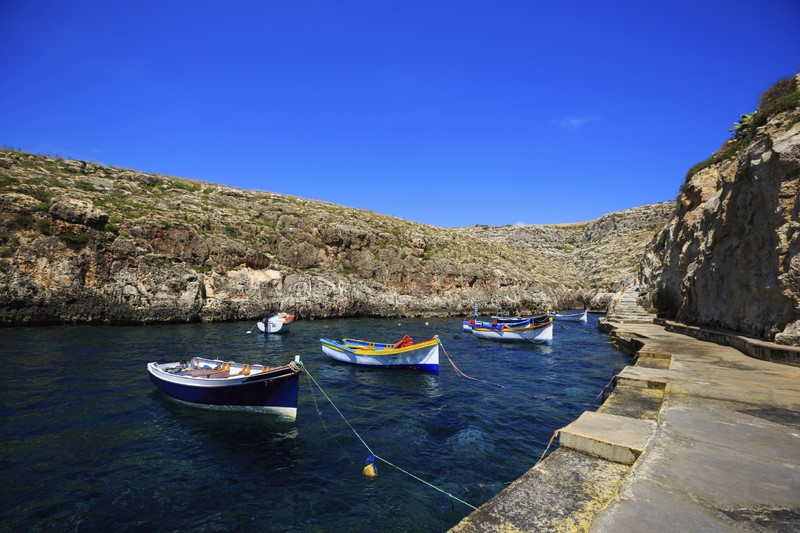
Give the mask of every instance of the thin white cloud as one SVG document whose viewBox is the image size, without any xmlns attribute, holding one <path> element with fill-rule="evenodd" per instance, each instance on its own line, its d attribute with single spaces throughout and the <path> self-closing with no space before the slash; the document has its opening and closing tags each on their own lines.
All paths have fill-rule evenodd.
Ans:
<svg viewBox="0 0 800 533">
<path fill-rule="evenodd" d="M 568 117 L 552 120 L 551 123 L 562 129 L 573 131 L 581 129 L 588 124 L 601 118 L 597 115 L 585 115 L 587 116 Z"/>
</svg>

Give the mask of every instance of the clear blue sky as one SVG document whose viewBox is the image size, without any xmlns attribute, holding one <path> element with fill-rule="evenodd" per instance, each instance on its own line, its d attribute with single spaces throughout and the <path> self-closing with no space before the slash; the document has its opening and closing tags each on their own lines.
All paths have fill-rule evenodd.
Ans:
<svg viewBox="0 0 800 533">
<path fill-rule="evenodd" d="M 113 0 L 90 1 L 0 0 L 0 146 L 331 202 L 440 226 L 575 222 L 640 205 L 674 199 L 687 169 L 721 146 L 738 115 L 755 109 L 760 93 L 779 78 L 795 74 L 800 63 L 800 3 L 796 0 L 591 1 L 587 2 L 387 0 L 342 1 L 286 0 L 241 1 Z"/>
</svg>

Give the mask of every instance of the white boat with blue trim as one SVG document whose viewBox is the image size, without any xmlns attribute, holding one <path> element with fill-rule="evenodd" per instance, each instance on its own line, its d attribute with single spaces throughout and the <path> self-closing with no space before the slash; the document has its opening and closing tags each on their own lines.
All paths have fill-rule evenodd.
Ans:
<svg viewBox="0 0 800 533">
<path fill-rule="evenodd" d="M 412 338 L 406 335 L 399 341 L 395 343 L 384 343 L 345 338 L 340 340 L 320 339 L 323 353 L 335 360 L 359 365 L 389 368 L 406 368 L 438 372 L 439 366 L 439 341 L 438 336 L 415 344 Z"/>
<path fill-rule="evenodd" d="M 476 322 L 472 326 L 472 333 L 479 338 L 501 341 L 525 341 L 538 344 L 552 344 L 553 338 L 553 317 L 542 316 L 544 317 L 533 317 L 512 322 Z"/>
<path fill-rule="evenodd" d="M 552 315 L 555 319 L 561 321 L 584 322 L 588 322 L 588 312 L 589 311 L 585 310 L 581 313 L 566 313 L 568 314 L 558 313 Z"/>
<path fill-rule="evenodd" d="M 274 367 L 247 364 L 195 357 L 185 361 L 160 364 L 153 362 L 147 364 L 150 380 L 163 392 L 175 400 L 197 407 L 219 410 L 244 411 L 277 415 L 292 419 L 296 417 L 299 389 L 298 385 L 302 364 L 298 357 L 287 365 Z"/>
</svg>

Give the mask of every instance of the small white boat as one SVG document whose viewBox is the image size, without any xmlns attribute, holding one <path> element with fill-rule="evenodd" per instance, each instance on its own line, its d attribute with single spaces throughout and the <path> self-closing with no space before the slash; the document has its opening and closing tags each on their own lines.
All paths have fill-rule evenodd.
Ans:
<svg viewBox="0 0 800 533">
<path fill-rule="evenodd" d="M 553 336 L 553 317 L 546 317 L 538 320 L 532 319 L 527 319 L 516 322 L 476 322 L 472 327 L 473 334 L 480 338 L 501 341 L 525 341 L 540 344 L 552 344 Z"/>
<path fill-rule="evenodd" d="M 556 320 L 563 321 L 584 322 L 588 322 L 588 312 L 589 311 L 585 310 L 581 313 L 577 313 L 565 314 L 557 313 L 553 316 Z"/>
<path fill-rule="evenodd" d="M 285 332 L 294 321 L 294 315 L 282 312 L 269 317 L 266 317 L 258 322 L 257 326 L 260 331 L 264 333 L 274 333 Z"/>
<path fill-rule="evenodd" d="M 429 340 L 416 343 L 407 335 L 395 343 L 383 343 L 352 339 L 333 340 L 321 338 L 322 350 L 327 356 L 338 361 L 362 365 L 389 368 L 410 368 L 438 372 L 439 364 L 439 340 L 437 336 Z"/>
<path fill-rule="evenodd" d="M 279 415 L 294 419 L 297 411 L 299 374 L 303 371 L 298 355 L 295 361 L 283 366 L 271 367 L 195 357 L 187 361 L 160 364 L 155 362 L 146 364 L 150 379 L 159 389 L 172 398 L 196 407 L 219 410 L 244 411 Z"/>
</svg>

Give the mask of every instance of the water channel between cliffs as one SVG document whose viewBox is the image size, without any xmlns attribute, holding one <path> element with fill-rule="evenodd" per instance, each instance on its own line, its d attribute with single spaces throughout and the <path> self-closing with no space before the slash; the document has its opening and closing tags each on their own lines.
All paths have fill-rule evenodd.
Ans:
<svg viewBox="0 0 800 533">
<path fill-rule="evenodd" d="M 145 363 L 199 355 L 257 363 L 281 364 L 297 355 L 374 452 L 476 507 L 527 471 L 538 459 L 553 432 L 587 411 L 614 371 L 627 364 L 627 357 L 613 349 L 607 336 L 597 330 L 597 314 L 586 324 L 556 324 L 553 345 L 501 344 L 470 337 L 457 318 L 399 319 L 344 319 L 297 322 L 287 335 L 264 337 L 248 323 L 128 327 L 67 326 L 0 330 L 4 372 L 0 389 L 4 451 L 0 508 L 10 529 L 57 527 L 61 530 L 127 528 L 179 530 L 202 528 L 222 530 L 443 531 L 457 523 L 472 510 L 385 464 L 376 479 L 366 479 L 361 472 L 368 452 L 307 377 L 302 377 L 297 421 L 284 422 L 253 415 L 209 412 L 180 405 L 160 394 L 147 379 Z M 438 333 L 447 352 L 463 372 L 505 387 L 459 378 L 442 352 L 440 374 L 369 369 L 332 362 L 320 352 L 319 337 L 351 337 L 391 341 L 408 334 L 420 341 Z"/>
</svg>

